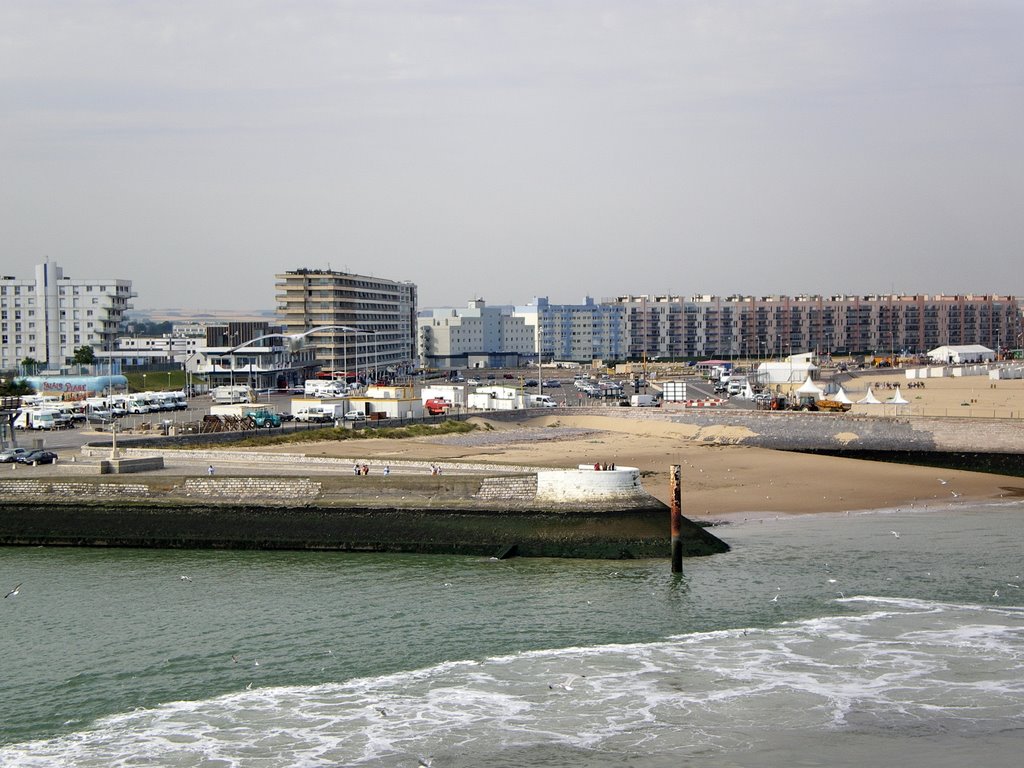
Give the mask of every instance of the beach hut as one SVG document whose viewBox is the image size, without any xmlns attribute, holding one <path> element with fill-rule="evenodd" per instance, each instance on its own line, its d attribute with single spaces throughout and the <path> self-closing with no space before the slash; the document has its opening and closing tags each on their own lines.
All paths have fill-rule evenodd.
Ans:
<svg viewBox="0 0 1024 768">
<path fill-rule="evenodd" d="M 865 397 L 857 401 L 857 404 L 879 404 L 882 402 L 874 395 L 870 386 L 869 386 L 866 393 Z"/>
</svg>

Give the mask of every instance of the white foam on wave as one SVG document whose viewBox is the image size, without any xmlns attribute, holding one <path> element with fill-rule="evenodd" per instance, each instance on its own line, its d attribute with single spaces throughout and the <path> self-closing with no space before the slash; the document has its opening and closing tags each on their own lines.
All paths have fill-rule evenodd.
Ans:
<svg viewBox="0 0 1024 768">
<path fill-rule="evenodd" d="M 11 766 L 128 766 L 142 753 L 159 766 L 297 764 L 380 765 L 414 764 L 423 755 L 492 754 L 548 746 L 592 752 L 696 752 L 711 748 L 746 748 L 769 732 L 888 728 L 939 722 L 968 730 L 980 722 L 1014 722 L 1024 699 L 1024 614 L 1000 609 L 861 595 L 844 602 L 879 607 L 865 614 L 823 617 L 761 629 L 741 629 L 689 634 L 653 643 L 619 644 L 528 652 L 318 686 L 269 688 L 242 691 L 207 700 L 178 702 L 101 719 L 91 729 L 49 740 L 15 745 L 0 749 L 0 763 Z"/>
</svg>

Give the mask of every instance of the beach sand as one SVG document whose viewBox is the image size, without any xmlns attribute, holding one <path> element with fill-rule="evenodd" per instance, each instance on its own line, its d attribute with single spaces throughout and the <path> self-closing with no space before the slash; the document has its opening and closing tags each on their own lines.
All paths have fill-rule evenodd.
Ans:
<svg viewBox="0 0 1024 768">
<path fill-rule="evenodd" d="M 370 439 L 357 442 L 294 444 L 269 450 L 341 457 L 358 456 L 370 461 L 409 460 L 430 462 L 467 461 L 559 468 L 606 463 L 640 468 L 645 489 L 665 503 L 670 503 L 670 466 L 681 465 L 683 513 L 693 519 L 829 512 L 838 513 L 873 509 L 918 508 L 1024 497 L 1024 478 L 775 451 L 739 445 L 716 444 L 694 441 L 696 427 L 652 420 L 592 415 L 575 416 L 563 411 L 512 425 L 478 416 L 471 419 L 487 431 L 477 435 L 426 437 L 400 440 Z M 924 411 L 991 418 L 994 408 L 1024 414 L 1024 381 L 990 382 L 986 377 L 928 380 L 924 388 L 910 389 L 903 374 L 872 373 L 848 387 L 852 399 L 859 399 L 868 384 L 882 384 L 875 391 L 882 401 L 895 394 L 885 384 L 900 385 L 903 396 L 912 403 L 902 412 Z M 716 437 L 726 440 L 742 436 L 743 430 L 722 425 Z"/>
<path fill-rule="evenodd" d="M 474 446 L 471 440 L 455 442 L 442 438 L 382 439 L 332 444 L 319 443 L 306 445 L 308 455 L 352 457 L 354 452 L 368 461 L 413 460 L 432 462 L 466 461 L 562 468 L 599 462 L 640 468 L 645 489 L 663 502 L 670 503 L 670 466 L 680 464 L 683 512 L 694 519 L 742 514 L 752 516 L 805 513 L 840 512 L 888 508 L 920 508 L 1024 496 L 1024 478 L 783 452 L 744 446 L 700 443 L 684 440 L 687 430 L 675 425 L 596 416 L 539 417 L 512 429 L 509 442 L 498 442 L 489 434 L 485 444 Z M 544 434 L 556 421 L 559 426 L 591 430 L 582 435 L 553 440 Z M 482 426 L 508 430 L 507 424 L 474 418 Z"/>
</svg>

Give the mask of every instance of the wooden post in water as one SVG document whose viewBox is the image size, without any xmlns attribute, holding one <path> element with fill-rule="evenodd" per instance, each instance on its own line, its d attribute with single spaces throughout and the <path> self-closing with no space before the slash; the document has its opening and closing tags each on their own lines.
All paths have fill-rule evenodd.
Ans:
<svg viewBox="0 0 1024 768">
<path fill-rule="evenodd" d="M 671 512 L 671 573 L 682 573 L 682 553 L 681 530 L 682 525 L 681 500 L 681 472 L 680 465 L 672 465 L 670 477 Z"/>
</svg>

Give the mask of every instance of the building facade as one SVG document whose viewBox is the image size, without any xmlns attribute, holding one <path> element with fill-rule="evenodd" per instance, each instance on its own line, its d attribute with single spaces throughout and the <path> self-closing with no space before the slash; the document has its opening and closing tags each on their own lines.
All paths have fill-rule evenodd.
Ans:
<svg viewBox="0 0 1024 768">
<path fill-rule="evenodd" d="M 417 289 L 415 284 L 330 270 L 298 269 L 276 275 L 277 312 L 285 334 L 302 334 L 319 327 L 327 329 L 308 335 L 308 343 L 325 370 L 368 378 L 406 374 L 416 363 Z"/>
<path fill-rule="evenodd" d="M 607 360 L 622 360 L 627 350 L 623 336 L 624 322 L 624 307 L 614 303 L 599 303 L 587 296 L 582 304 L 551 304 L 547 297 L 537 297 L 532 304 L 515 307 L 514 315 L 521 318 L 536 331 L 535 347 L 544 361 L 560 361 L 589 362 L 596 359 Z"/>
<path fill-rule="evenodd" d="M 993 349 L 1009 349 L 1020 345 L 1022 326 L 1020 300 L 1010 295 L 941 295 L 795 296 L 692 296 L 621 296 L 602 302 L 622 308 L 627 357 L 634 360 L 699 358 L 703 357 L 778 358 L 809 350 L 821 356 L 830 354 L 887 356 L 922 355 L 929 349 L 944 345 L 980 344 Z"/>
<path fill-rule="evenodd" d="M 426 368 L 447 369 L 497 367 L 517 367 L 524 359 L 536 356 L 535 329 L 522 317 L 514 316 L 512 306 L 488 307 L 482 297 L 469 302 L 466 308 L 440 308 L 421 310 L 418 315 L 418 346 L 420 366 Z"/>
<path fill-rule="evenodd" d="M 96 353 L 113 348 L 126 313 L 131 307 L 130 300 L 135 297 L 130 279 L 66 278 L 57 262 L 47 261 L 36 266 L 34 279 L 20 279 L 10 276 L 0 277 L 0 370 L 16 370 L 25 358 L 31 358 L 48 371 L 59 372 L 70 367 L 77 348 L 91 346 Z"/>
</svg>

